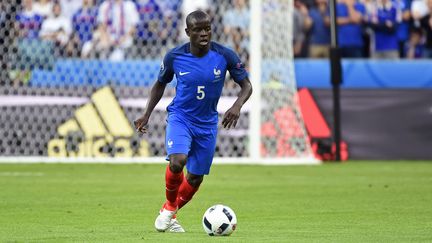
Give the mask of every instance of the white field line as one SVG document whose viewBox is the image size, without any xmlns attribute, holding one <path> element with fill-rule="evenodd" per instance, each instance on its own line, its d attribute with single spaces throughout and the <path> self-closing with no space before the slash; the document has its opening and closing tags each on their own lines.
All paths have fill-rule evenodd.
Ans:
<svg viewBox="0 0 432 243">
<path fill-rule="evenodd" d="M 0 172 L 0 177 L 38 177 L 43 176 L 46 174 L 39 172 Z"/>
</svg>

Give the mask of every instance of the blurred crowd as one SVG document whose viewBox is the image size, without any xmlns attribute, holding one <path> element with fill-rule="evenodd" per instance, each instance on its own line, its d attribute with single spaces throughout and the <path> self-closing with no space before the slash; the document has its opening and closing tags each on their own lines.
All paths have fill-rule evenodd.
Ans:
<svg viewBox="0 0 432 243">
<path fill-rule="evenodd" d="M 364 58 L 368 57 L 380 59 L 390 59 L 407 58 L 411 59 L 432 57 L 432 0 L 337 0 L 336 7 L 338 31 L 338 43 L 341 49 L 342 56 L 348 58 Z M 330 40 L 330 32 L 329 5 L 327 0 L 295 0 L 294 20 L 295 32 L 300 34 L 294 37 L 294 49 L 296 57 L 310 57 L 314 58 L 327 57 Z"/>
<path fill-rule="evenodd" d="M 43 45 L 53 45 L 55 56 L 68 57 L 93 58 L 109 59 L 114 61 L 129 58 L 145 58 L 160 57 L 162 51 L 188 40 L 184 32 L 186 15 L 197 8 L 209 12 L 212 16 L 216 16 L 219 23 L 223 22 L 223 28 L 221 24 L 214 25 L 217 30 L 217 40 L 227 43 L 240 53 L 245 53 L 244 47 L 248 42 L 243 40 L 247 38 L 249 19 L 249 10 L 245 0 L 232 0 L 232 8 L 220 0 L 184 0 L 180 1 L 164 0 L 17 0 L 12 2 L 1 1 L 1 23 L 9 33 L 1 33 L 0 38 L 5 42 L 15 39 L 14 43 L 18 42 L 18 49 L 29 49 L 21 51 L 24 55 L 35 50 L 40 54 Z"/>
<path fill-rule="evenodd" d="M 186 14 L 196 9 L 207 11 L 213 18 L 213 31 L 215 40 L 225 43 L 239 53 L 242 59 L 248 61 L 250 9 L 248 0 L 183 0 L 179 1 L 167 0 L 15 0 L 0 2 L 0 46 L 2 50 L 1 63 L 3 71 L 14 60 L 12 69 L 25 69 L 24 66 L 49 65 L 56 58 L 97 58 L 118 61 L 137 58 L 160 58 L 167 49 L 187 41 L 184 31 Z M 337 0 L 338 41 L 341 48 L 342 56 L 348 58 L 384 58 L 388 59 L 407 58 L 432 58 L 432 0 Z M 293 44 L 294 56 L 298 58 L 327 58 L 330 43 L 329 10 L 328 0 L 294 0 L 293 23 Z M 275 0 L 281 6 L 285 4 L 284 0 Z"/>
</svg>

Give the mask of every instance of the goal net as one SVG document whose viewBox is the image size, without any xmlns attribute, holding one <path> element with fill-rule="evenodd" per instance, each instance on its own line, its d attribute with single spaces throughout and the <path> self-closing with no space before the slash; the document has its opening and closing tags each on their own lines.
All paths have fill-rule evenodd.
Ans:
<svg viewBox="0 0 432 243">
<path fill-rule="evenodd" d="M 0 161 L 5 162 L 163 162 L 165 154 L 166 107 L 175 95 L 175 79 L 169 86 L 150 119 L 148 135 L 138 136 L 133 127 L 132 121 L 143 113 L 151 86 L 157 77 L 161 60 L 168 49 L 188 41 L 184 31 L 185 16 L 193 10 L 200 9 L 207 11 L 212 17 L 213 40 L 229 46 L 237 52 L 248 70 L 254 89 L 253 96 L 243 108 L 241 116 L 236 128 L 228 130 L 219 127 L 215 163 L 250 163 L 279 164 L 316 163 L 299 109 L 292 54 L 292 0 L 202 0 L 198 1 L 96 0 L 68 1 L 38 0 L 13 0 L 0 2 L 0 58 L 1 62 L 0 79 Z M 224 90 L 218 106 L 220 118 L 236 99 L 239 89 L 227 74 Z"/>
</svg>

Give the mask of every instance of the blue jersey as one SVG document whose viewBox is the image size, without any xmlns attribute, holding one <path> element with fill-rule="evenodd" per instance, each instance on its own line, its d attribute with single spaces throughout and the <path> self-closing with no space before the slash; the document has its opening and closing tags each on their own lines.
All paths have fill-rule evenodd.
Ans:
<svg viewBox="0 0 432 243">
<path fill-rule="evenodd" d="M 398 50 L 398 41 L 397 32 L 392 32 L 376 30 L 375 33 L 375 51 L 387 51 Z M 397 25 L 397 10 L 393 5 L 389 8 L 378 8 L 377 13 L 378 23 L 384 26 L 386 22 L 390 21 L 393 25 Z"/>
<path fill-rule="evenodd" d="M 338 25 L 338 39 L 340 47 L 362 47 L 363 45 L 362 28 L 362 24 L 348 23 L 350 24 Z M 349 17 L 349 11 L 348 6 L 344 3 L 337 3 L 336 7 L 337 9 L 337 17 Z M 354 5 L 354 9 L 358 12 L 363 16 L 365 15 L 366 9 L 364 5 L 357 1 Z"/>
<path fill-rule="evenodd" d="M 240 82 L 247 77 L 247 73 L 238 56 L 232 50 L 212 41 L 209 52 L 204 57 L 196 57 L 190 53 L 190 44 L 188 43 L 177 47 L 169 51 L 164 58 L 158 77 L 158 81 L 162 83 L 168 83 L 172 81 L 174 75 L 176 75 L 177 82 L 176 87 L 176 95 L 171 103 L 167 108 L 169 115 L 174 115 L 179 118 L 200 126 L 212 125 L 216 125 L 218 121 L 217 105 L 223 89 L 226 74 L 227 70 L 236 83 Z"/>
<path fill-rule="evenodd" d="M 313 22 L 312 28 L 311 32 L 310 43 L 323 45 L 330 44 L 330 29 L 329 27 L 325 25 L 324 17 L 318 9 L 319 8 L 313 8 L 309 11 L 309 15 Z"/>
</svg>

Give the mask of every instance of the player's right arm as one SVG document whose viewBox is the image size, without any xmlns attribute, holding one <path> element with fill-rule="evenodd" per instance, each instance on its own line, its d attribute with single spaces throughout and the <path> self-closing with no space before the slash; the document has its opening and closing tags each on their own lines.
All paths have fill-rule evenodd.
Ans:
<svg viewBox="0 0 432 243">
<path fill-rule="evenodd" d="M 148 122 L 151 114 L 158 103 L 162 97 L 166 87 L 166 83 L 161 83 L 163 82 L 156 81 L 153 86 L 151 90 L 149 99 L 147 103 L 146 109 L 143 115 L 133 122 L 137 131 L 141 133 L 145 133 L 147 132 Z"/>
<path fill-rule="evenodd" d="M 158 103 L 162 97 L 166 87 L 167 83 L 171 82 L 173 78 L 174 74 L 172 63 L 173 62 L 173 58 L 170 52 L 164 57 L 163 63 L 162 61 L 161 65 L 160 72 L 159 71 L 158 79 L 154 84 L 151 90 L 149 99 L 147 103 L 146 109 L 143 115 L 136 120 L 134 122 L 135 127 L 138 132 L 143 133 L 147 133 L 148 122 L 151 114 Z"/>
</svg>

